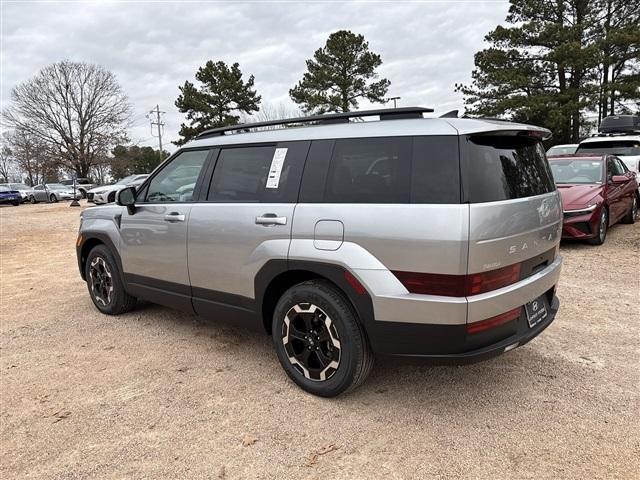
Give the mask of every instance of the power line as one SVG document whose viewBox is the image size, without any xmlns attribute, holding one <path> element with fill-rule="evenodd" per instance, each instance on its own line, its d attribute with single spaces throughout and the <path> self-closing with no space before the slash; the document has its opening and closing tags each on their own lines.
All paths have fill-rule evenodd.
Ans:
<svg viewBox="0 0 640 480">
<path fill-rule="evenodd" d="M 156 126 L 157 128 L 157 136 L 159 143 L 160 156 L 163 157 L 162 137 L 162 133 L 164 128 L 165 123 L 161 119 L 161 115 L 164 115 L 166 112 L 159 110 L 159 105 L 156 105 L 155 109 L 149 111 L 149 113 L 145 116 L 150 120 L 151 132 L 152 137 L 156 137 L 153 132 L 153 127 Z"/>
</svg>

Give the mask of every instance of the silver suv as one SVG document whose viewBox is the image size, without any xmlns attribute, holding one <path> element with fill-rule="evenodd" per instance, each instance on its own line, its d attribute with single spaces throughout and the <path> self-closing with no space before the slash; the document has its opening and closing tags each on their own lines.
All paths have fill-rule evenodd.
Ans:
<svg viewBox="0 0 640 480">
<path fill-rule="evenodd" d="M 119 314 L 132 309 L 139 298 L 234 324 L 252 326 L 271 334 L 279 361 L 290 378 L 302 388 L 316 395 L 335 396 L 362 383 L 372 367 L 374 354 L 419 357 L 437 363 L 463 363 L 492 357 L 527 343 L 552 322 L 559 306 L 555 291 L 562 265 L 558 252 L 563 213 L 541 142 L 551 132 L 541 128 L 495 120 L 422 117 L 431 109 L 403 108 L 327 115 L 222 128 L 204 132 L 161 164 L 137 191 L 129 187 L 118 193 L 117 204 L 84 210 L 77 245 L 79 267 L 95 306 L 105 314 Z M 379 121 L 361 121 L 376 115 Z M 263 129 L 277 125 L 291 128 Z"/>
</svg>

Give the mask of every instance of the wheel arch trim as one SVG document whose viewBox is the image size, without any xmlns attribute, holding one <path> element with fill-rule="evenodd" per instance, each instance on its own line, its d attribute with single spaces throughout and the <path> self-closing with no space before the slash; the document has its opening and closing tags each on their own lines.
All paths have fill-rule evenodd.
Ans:
<svg viewBox="0 0 640 480">
<path fill-rule="evenodd" d="M 266 332 L 270 334 L 273 309 L 281 294 L 295 284 L 314 278 L 320 278 L 325 279 L 333 284 L 343 293 L 354 310 L 358 319 L 365 329 L 374 319 L 373 302 L 368 292 L 356 293 L 345 276 L 346 272 L 352 273 L 342 265 L 330 263 L 302 260 L 273 259 L 267 262 L 257 273 L 254 281 L 256 308 L 262 315 L 263 324 Z M 273 297 L 278 293 L 277 298 Z"/>
</svg>

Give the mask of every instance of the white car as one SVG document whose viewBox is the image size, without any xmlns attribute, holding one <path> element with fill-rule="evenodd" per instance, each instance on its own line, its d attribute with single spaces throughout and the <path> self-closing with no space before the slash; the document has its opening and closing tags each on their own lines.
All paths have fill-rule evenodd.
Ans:
<svg viewBox="0 0 640 480">
<path fill-rule="evenodd" d="M 135 187 L 139 187 L 150 174 L 135 174 L 126 177 L 111 185 L 105 185 L 91 189 L 87 193 L 87 200 L 96 204 L 114 203 L 117 192 L 124 188 L 132 186 Z"/>
<path fill-rule="evenodd" d="M 549 148 L 546 153 L 547 157 L 570 154 L 574 154 L 579 144 L 563 144 L 561 145 L 556 145 Z"/>
<path fill-rule="evenodd" d="M 576 152 L 577 154 L 608 154 L 617 156 L 626 166 L 631 171 L 640 174 L 640 116 L 636 115 L 615 115 L 606 117 L 603 119 L 599 127 L 599 134 L 581 141 Z"/>
</svg>

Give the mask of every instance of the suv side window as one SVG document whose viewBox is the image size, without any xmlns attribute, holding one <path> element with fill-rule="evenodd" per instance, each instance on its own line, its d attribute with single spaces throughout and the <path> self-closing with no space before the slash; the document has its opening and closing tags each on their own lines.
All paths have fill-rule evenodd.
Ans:
<svg viewBox="0 0 640 480">
<path fill-rule="evenodd" d="M 297 199 L 303 166 L 310 142 L 284 142 L 276 145 L 237 147 L 228 147 L 221 150 L 216 163 L 207 197 L 207 201 L 234 203 L 295 203 Z"/>
<path fill-rule="evenodd" d="M 152 179 L 146 188 L 144 194 L 145 201 L 150 203 L 187 202 L 193 201 L 193 192 L 199 175 L 209 153 L 209 150 L 194 150 L 192 151 L 185 151 L 181 153 L 165 166 Z"/>
<path fill-rule="evenodd" d="M 324 195 L 324 202 L 329 203 L 409 203 L 410 197 L 411 137 L 390 137 L 388 138 L 340 139 L 335 142 Z"/>
<path fill-rule="evenodd" d="M 458 140 L 457 136 L 424 136 L 414 138 L 411 178 L 411 203 L 422 204 L 457 204 L 461 203 L 460 190 L 460 169 Z"/>
</svg>

